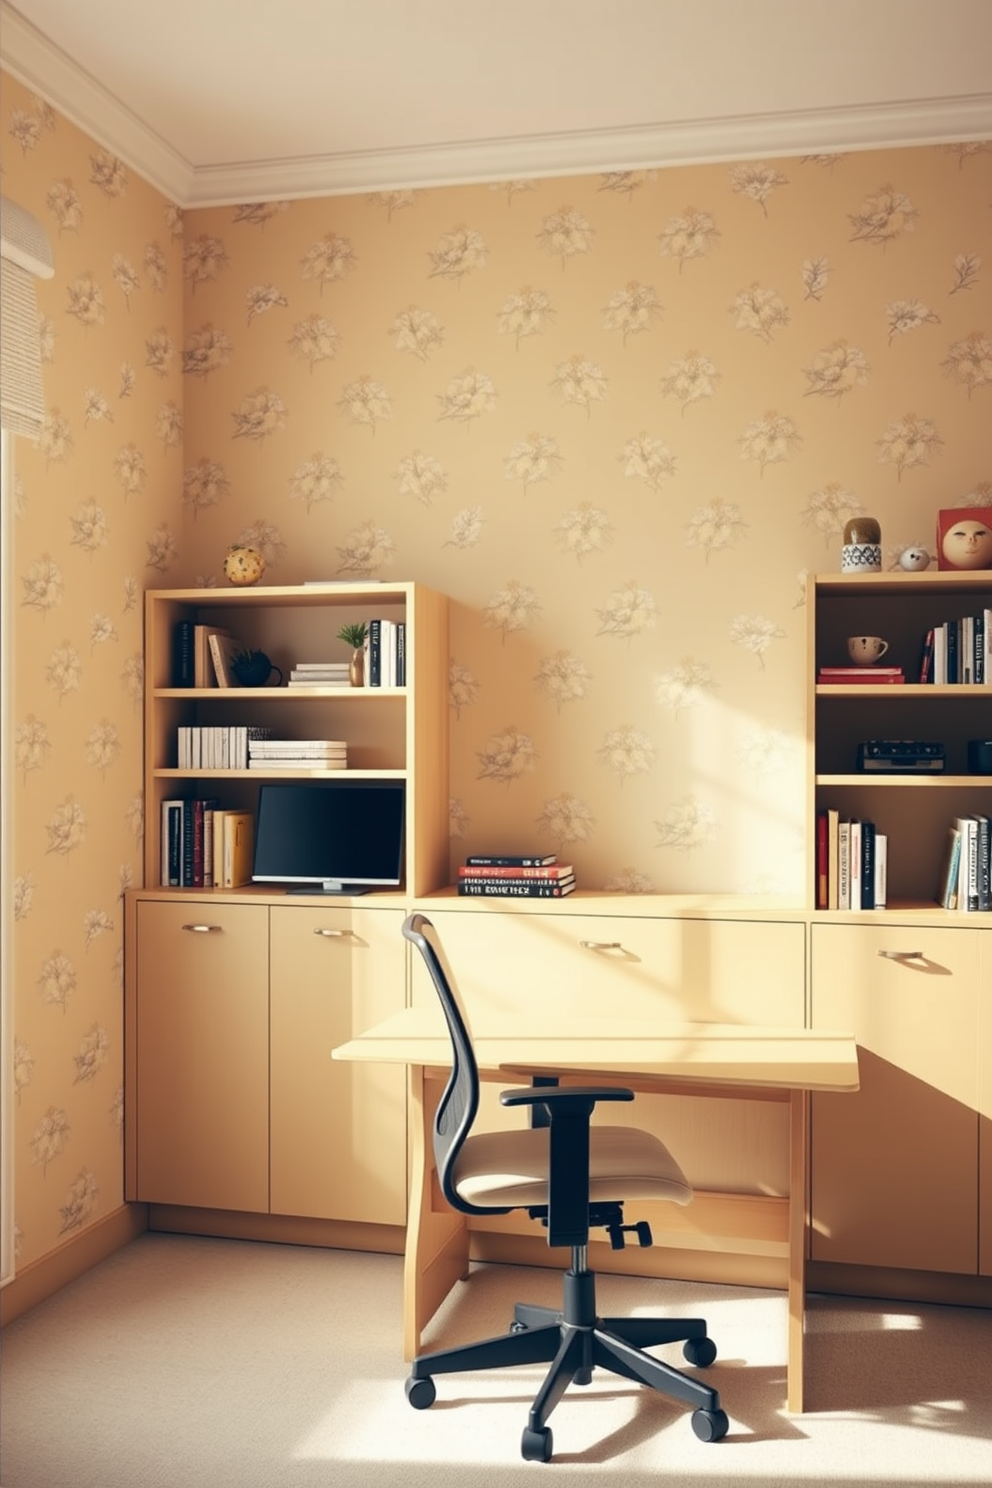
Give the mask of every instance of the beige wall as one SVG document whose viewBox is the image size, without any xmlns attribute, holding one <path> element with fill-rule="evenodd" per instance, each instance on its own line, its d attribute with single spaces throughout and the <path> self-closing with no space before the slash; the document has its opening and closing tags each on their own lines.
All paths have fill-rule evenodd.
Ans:
<svg viewBox="0 0 992 1488">
<path fill-rule="evenodd" d="M 39 294 L 56 336 L 45 387 L 52 420 L 68 419 L 73 446 L 18 447 L 19 489 L 14 559 L 17 759 L 15 1022 L 20 1059 L 15 1141 L 21 1266 L 120 1203 L 120 894 L 140 865 L 140 589 L 154 584 L 219 583 L 226 546 L 245 537 L 263 546 L 271 582 L 358 576 L 421 580 L 452 595 L 452 864 L 474 849 L 538 844 L 576 863 L 581 886 L 667 891 L 803 889 L 803 573 L 838 568 L 843 521 L 857 511 L 880 518 L 887 563 L 907 544 L 931 546 L 939 506 L 992 503 L 988 386 L 966 382 L 988 368 L 990 151 L 921 149 L 319 200 L 178 214 L 131 172 L 105 171 L 98 147 L 4 78 L 4 191 L 35 212 L 53 237 L 58 274 Z M 103 318 L 86 325 L 69 312 L 71 286 L 90 276 L 102 287 Z M 60 223 L 48 202 L 70 182 L 83 214 Z M 133 267 L 138 285 L 127 295 L 114 273 L 115 254 Z M 134 391 L 121 397 L 123 364 L 134 369 Z M 172 353 L 157 371 L 161 332 Z"/>
<path fill-rule="evenodd" d="M 46 423 L 40 446 L 16 440 L 13 539 L 10 556 L 13 672 L 11 771 L 14 793 L 13 882 L 2 885 L 13 912 L 16 1263 L 18 1270 L 100 1219 L 123 1202 L 122 893 L 140 880 L 142 856 L 142 590 L 166 580 L 159 553 L 180 517 L 182 277 L 181 224 L 158 193 L 5 75 L 2 92 L 3 191 L 34 214 L 49 233 L 56 265 L 55 278 L 37 285 L 43 328 Z"/>
</svg>

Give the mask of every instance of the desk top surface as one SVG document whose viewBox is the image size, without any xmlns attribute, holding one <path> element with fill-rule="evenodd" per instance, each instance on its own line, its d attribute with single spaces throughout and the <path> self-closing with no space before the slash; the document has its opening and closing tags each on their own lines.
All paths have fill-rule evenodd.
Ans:
<svg viewBox="0 0 992 1488">
<path fill-rule="evenodd" d="M 852 1091 L 859 1085 L 857 1050 L 854 1037 L 848 1033 L 784 1027 L 706 1023 L 674 1023 L 589 1016 L 575 1019 L 567 1031 L 534 1018 L 522 1029 L 519 1019 L 488 1018 L 482 1026 L 473 1026 L 473 1043 L 480 1070 L 498 1070 L 508 1074 L 557 1073 L 592 1073 L 683 1081 L 701 1081 L 783 1089 Z M 332 1051 L 335 1059 L 443 1067 L 451 1064 L 451 1048 L 439 1007 L 407 1008 Z"/>
</svg>

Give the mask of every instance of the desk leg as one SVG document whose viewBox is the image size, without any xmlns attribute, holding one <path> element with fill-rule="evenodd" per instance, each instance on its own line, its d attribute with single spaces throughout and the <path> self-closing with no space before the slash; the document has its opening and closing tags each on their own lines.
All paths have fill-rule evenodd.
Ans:
<svg viewBox="0 0 992 1488">
<path fill-rule="evenodd" d="M 805 1309 L 805 1266 L 807 1219 L 807 1153 L 808 1131 L 807 1123 L 808 1095 L 805 1091 L 793 1090 L 790 1095 L 790 1185 L 788 1251 L 789 1268 L 788 1281 L 787 1397 L 786 1404 L 788 1412 L 802 1414 L 804 1407 L 804 1331 Z"/>
<path fill-rule="evenodd" d="M 410 1155 L 410 1196 L 404 1267 L 404 1357 L 409 1362 L 419 1353 L 422 1330 L 458 1281 L 469 1274 L 467 1218 L 448 1207 L 439 1191 L 433 1157 L 432 1128 L 434 1112 L 445 1081 L 433 1078 L 420 1066 L 409 1067 L 409 1105 L 412 1148 Z"/>
</svg>

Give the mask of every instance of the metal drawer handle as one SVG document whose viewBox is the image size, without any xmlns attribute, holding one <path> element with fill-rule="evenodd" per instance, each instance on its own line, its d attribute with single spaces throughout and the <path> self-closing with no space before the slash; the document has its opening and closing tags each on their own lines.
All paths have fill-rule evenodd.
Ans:
<svg viewBox="0 0 992 1488">
<path fill-rule="evenodd" d="M 182 925 L 182 930 L 196 933 L 221 933 L 222 927 L 218 925 L 190 923 Z"/>
<path fill-rule="evenodd" d="M 343 938 L 352 934 L 350 930 L 335 929 L 327 928 L 315 928 L 313 932 L 316 935 L 331 938 Z"/>
<path fill-rule="evenodd" d="M 622 949 L 622 943 L 617 941 L 611 942 L 600 942 L 588 940 L 580 940 L 580 947 L 592 950 L 597 950 Z"/>
<path fill-rule="evenodd" d="M 881 957 L 896 960 L 912 959 L 919 960 L 925 959 L 923 951 L 915 950 L 911 951 L 893 950 L 878 950 L 877 954 Z"/>
</svg>

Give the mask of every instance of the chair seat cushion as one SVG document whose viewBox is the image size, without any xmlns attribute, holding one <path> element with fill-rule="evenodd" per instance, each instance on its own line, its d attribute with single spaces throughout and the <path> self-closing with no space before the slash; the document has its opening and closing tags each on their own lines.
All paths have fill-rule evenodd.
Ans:
<svg viewBox="0 0 992 1488">
<path fill-rule="evenodd" d="M 514 1208 L 547 1204 L 548 1198 L 549 1129 L 532 1128 L 471 1135 L 466 1139 L 453 1167 L 454 1187 L 462 1198 L 479 1207 Z M 658 1138 L 638 1128 L 593 1125 L 590 1130 L 590 1203 L 661 1198 L 684 1206 L 692 1199 L 692 1188 L 673 1156 Z"/>
</svg>

